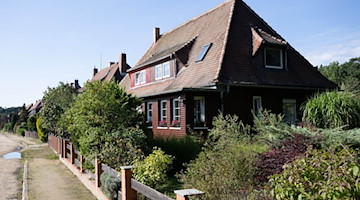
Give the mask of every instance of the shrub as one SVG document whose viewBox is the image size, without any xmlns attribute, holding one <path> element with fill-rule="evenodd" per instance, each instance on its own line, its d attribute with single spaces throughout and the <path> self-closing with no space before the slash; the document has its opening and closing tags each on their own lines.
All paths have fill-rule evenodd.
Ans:
<svg viewBox="0 0 360 200">
<path fill-rule="evenodd" d="M 281 174 L 273 175 L 270 179 L 270 192 L 273 197 L 279 200 L 282 199 L 357 199 L 360 195 L 360 178 L 358 156 L 358 152 L 345 146 L 344 148 L 338 149 L 331 147 L 320 150 L 309 150 L 306 154 L 306 156 L 284 166 L 284 170 Z"/>
<path fill-rule="evenodd" d="M 183 168 L 184 170 L 184 164 L 188 163 L 192 160 L 194 160 L 201 150 L 202 144 L 193 137 L 187 135 L 186 137 L 182 138 L 174 138 L 176 137 L 168 138 L 156 138 L 150 141 L 151 145 L 155 147 L 156 146 L 162 149 L 166 154 L 174 156 L 173 157 L 173 170 L 176 172 L 180 172 Z"/>
<path fill-rule="evenodd" d="M 47 134 L 43 128 L 42 127 L 42 117 L 39 117 L 36 121 L 36 127 L 39 138 L 41 141 L 46 142 L 47 140 Z"/>
<path fill-rule="evenodd" d="M 106 173 L 102 173 L 100 177 L 101 184 L 101 188 L 102 190 L 109 199 L 114 200 L 118 199 L 118 192 L 121 188 L 121 184 L 120 180 L 116 179 L 113 177 L 112 177 Z"/>
<path fill-rule="evenodd" d="M 27 129 L 30 131 L 36 131 L 36 120 L 37 120 L 35 116 L 32 116 L 28 118 L 27 121 Z"/>
<path fill-rule="evenodd" d="M 283 170 L 283 165 L 291 162 L 298 157 L 303 155 L 306 151 L 308 146 L 312 143 L 313 138 L 306 137 L 302 135 L 298 134 L 294 134 L 293 137 L 290 137 L 280 143 L 278 148 L 273 146 L 267 151 L 260 155 L 257 164 L 258 169 L 256 174 L 257 176 L 257 180 L 261 184 L 266 183 L 270 175 L 276 174 L 280 174 Z"/>
<path fill-rule="evenodd" d="M 153 152 L 149 155 L 143 160 L 135 160 L 133 163 L 134 168 L 133 172 L 134 178 L 143 183 L 151 187 L 157 188 L 166 181 L 166 173 L 169 169 L 172 163 L 173 157 L 169 155 L 166 155 L 161 149 L 155 148 L 154 148 Z"/>
<path fill-rule="evenodd" d="M 311 123 L 315 126 L 321 128 L 334 128 L 344 126 L 349 126 L 349 128 L 360 127 L 360 99 L 355 98 L 353 94 L 345 92 L 326 92 L 319 94 L 315 95 L 312 99 L 308 100 L 306 104 L 302 106 L 303 114 L 303 120 L 307 121 Z"/>
</svg>

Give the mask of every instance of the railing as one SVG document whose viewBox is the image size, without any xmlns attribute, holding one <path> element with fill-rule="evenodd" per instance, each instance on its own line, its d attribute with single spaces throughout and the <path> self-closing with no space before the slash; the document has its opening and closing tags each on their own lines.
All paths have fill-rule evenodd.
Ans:
<svg viewBox="0 0 360 200">
<path fill-rule="evenodd" d="M 137 200 L 137 193 L 140 193 L 146 197 L 153 200 L 171 200 L 173 199 L 161 193 L 150 187 L 145 185 L 138 181 L 132 178 L 132 166 L 127 166 L 121 167 L 121 173 L 118 172 L 106 165 L 101 163 L 96 159 L 90 162 L 95 166 L 95 174 L 88 173 L 93 176 L 95 180 L 95 185 L 97 189 L 101 186 L 100 177 L 103 172 L 107 173 L 114 178 L 121 181 L 121 191 L 118 191 L 118 195 L 119 199 L 126 200 Z M 75 149 L 73 145 L 69 140 L 56 137 L 53 135 L 49 135 L 48 142 L 49 146 L 56 152 L 64 159 L 77 168 L 79 173 L 84 173 L 82 165 L 84 161 L 83 157 L 78 150 Z M 203 194 L 204 193 L 195 189 L 189 189 L 187 190 L 178 190 L 174 191 L 176 194 L 176 200 L 188 200 L 190 196 Z"/>
</svg>

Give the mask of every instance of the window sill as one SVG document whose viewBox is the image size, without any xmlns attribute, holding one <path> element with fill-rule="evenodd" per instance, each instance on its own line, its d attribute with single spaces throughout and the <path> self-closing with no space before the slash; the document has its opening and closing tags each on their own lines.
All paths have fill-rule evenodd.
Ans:
<svg viewBox="0 0 360 200">
<path fill-rule="evenodd" d="M 180 130 L 182 128 L 180 127 L 171 127 L 168 129 Z"/>
<path fill-rule="evenodd" d="M 207 130 L 209 128 L 207 127 L 193 127 L 194 130 Z"/>
<path fill-rule="evenodd" d="M 168 129 L 168 127 L 157 127 L 157 129 Z"/>
<path fill-rule="evenodd" d="M 149 126 L 146 128 L 151 129 L 153 128 L 153 126 Z"/>
</svg>

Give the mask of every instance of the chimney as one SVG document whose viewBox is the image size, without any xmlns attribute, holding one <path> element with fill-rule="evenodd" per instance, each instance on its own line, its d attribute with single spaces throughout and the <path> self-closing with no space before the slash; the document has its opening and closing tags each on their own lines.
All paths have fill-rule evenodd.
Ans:
<svg viewBox="0 0 360 200">
<path fill-rule="evenodd" d="M 120 73 L 126 73 L 126 72 L 129 68 L 127 64 L 126 58 L 126 54 L 125 53 L 121 53 L 119 56 L 119 63 Z"/>
<path fill-rule="evenodd" d="M 98 73 L 98 69 L 94 67 L 93 72 L 93 76 L 94 76 Z"/>
<path fill-rule="evenodd" d="M 160 29 L 161 28 L 155 27 L 153 33 L 154 38 L 152 39 L 154 39 L 154 43 L 156 43 L 161 36 L 160 33 Z"/>
<path fill-rule="evenodd" d="M 79 82 L 78 79 L 75 79 L 74 87 L 76 90 L 80 88 Z"/>
</svg>

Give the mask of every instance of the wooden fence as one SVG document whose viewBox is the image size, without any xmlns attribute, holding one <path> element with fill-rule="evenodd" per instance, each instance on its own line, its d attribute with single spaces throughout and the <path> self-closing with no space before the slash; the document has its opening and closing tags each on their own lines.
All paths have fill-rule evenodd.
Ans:
<svg viewBox="0 0 360 200">
<path fill-rule="evenodd" d="M 131 166 L 123 166 L 120 173 L 116 171 L 108 166 L 100 162 L 96 159 L 90 162 L 95 166 L 95 175 L 88 171 L 85 172 L 82 166 L 84 161 L 83 157 L 78 150 L 75 149 L 73 144 L 67 139 L 63 139 L 56 137 L 53 135 L 49 135 L 48 140 L 48 144 L 54 151 L 58 153 L 61 158 L 66 160 L 77 169 L 79 174 L 86 173 L 95 179 L 94 185 L 97 189 L 101 186 L 100 177 L 103 172 L 108 174 L 121 182 L 121 191 L 118 191 L 118 199 L 125 200 L 137 200 L 137 193 L 140 193 L 146 197 L 153 200 L 173 200 L 173 199 L 163 194 L 148 186 L 147 186 L 132 178 Z M 203 194 L 204 193 L 195 189 L 188 189 L 186 190 L 178 190 L 174 191 L 176 195 L 176 200 L 188 200 L 190 196 Z"/>
</svg>

